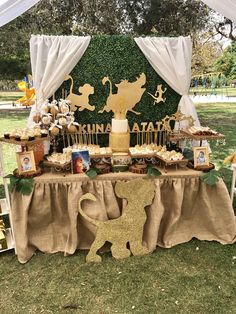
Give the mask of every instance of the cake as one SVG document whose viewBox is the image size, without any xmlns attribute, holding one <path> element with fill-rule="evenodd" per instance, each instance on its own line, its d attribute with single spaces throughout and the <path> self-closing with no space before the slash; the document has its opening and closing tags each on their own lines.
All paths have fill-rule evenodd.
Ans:
<svg viewBox="0 0 236 314">
<path fill-rule="evenodd" d="M 109 135 L 109 145 L 111 148 L 113 152 L 128 152 L 130 144 L 130 134 L 128 130 L 128 120 L 126 119 L 121 120 L 112 118 L 112 122 L 111 131 Z"/>
</svg>

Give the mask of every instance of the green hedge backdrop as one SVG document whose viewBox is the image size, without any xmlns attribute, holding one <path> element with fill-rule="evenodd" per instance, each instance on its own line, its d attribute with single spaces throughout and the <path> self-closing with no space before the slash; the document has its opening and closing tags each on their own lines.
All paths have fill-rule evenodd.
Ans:
<svg viewBox="0 0 236 314">
<path fill-rule="evenodd" d="M 74 87 L 73 92 L 78 94 L 78 87 L 88 83 L 94 86 L 94 94 L 90 96 L 90 104 L 97 106 L 93 112 L 86 110 L 80 112 L 77 110 L 75 115 L 77 122 L 84 124 L 93 123 L 111 123 L 112 112 L 99 114 L 98 111 L 102 109 L 109 94 L 109 84 L 102 85 L 102 78 L 108 75 L 113 85 L 113 93 L 117 92 L 115 84 L 120 82 L 121 80 L 126 79 L 131 82 L 135 81 L 143 71 L 146 76 L 146 90 L 143 95 L 140 102 L 135 106 L 134 110 L 142 113 L 139 115 L 129 112 L 127 116 L 130 126 L 135 122 L 139 123 L 149 121 L 155 122 L 159 121 L 167 115 L 170 115 L 176 112 L 180 96 L 174 91 L 158 76 L 136 44 L 133 38 L 129 36 L 112 36 L 101 35 L 92 37 L 88 48 L 83 56 L 71 73 L 74 80 Z M 167 102 L 154 105 L 152 97 L 146 92 L 155 93 L 157 84 L 161 84 L 168 89 L 164 94 Z M 69 93 L 70 81 L 64 82 L 57 94 L 58 97 L 61 97 L 61 88 L 66 89 Z"/>
</svg>

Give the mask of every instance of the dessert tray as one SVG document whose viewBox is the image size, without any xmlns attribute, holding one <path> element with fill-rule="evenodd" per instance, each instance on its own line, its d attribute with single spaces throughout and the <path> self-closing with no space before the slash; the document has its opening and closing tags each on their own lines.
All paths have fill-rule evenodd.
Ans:
<svg viewBox="0 0 236 314">
<path fill-rule="evenodd" d="M 130 147 L 129 149 L 129 153 L 132 158 L 151 158 L 155 157 L 155 154 L 162 149 L 162 145 L 150 144 L 148 145 L 137 145 L 134 147 Z"/>
<path fill-rule="evenodd" d="M 193 139 L 198 140 L 204 140 L 202 139 L 211 140 L 224 139 L 225 137 L 224 135 L 213 130 L 208 127 L 192 127 L 185 130 L 181 130 L 181 133 Z"/>
<path fill-rule="evenodd" d="M 51 155 L 47 156 L 45 160 L 43 161 L 43 165 L 44 167 L 48 167 L 53 169 L 56 171 L 67 171 L 71 170 L 71 156 L 70 154 L 66 152 L 63 153 L 54 153 Z"/>
<path fill-rule="evenodd" d="M 174 151 L 176 150 L 168 151 L 167 151 L 165 146 L 163 146 L 162 150 L 156 153 L 156 157 L 159 161 L 164 167 L 165 170 L 167 166 L 171 166 L 173 165 L 182 167 L 186 167 L 188 162 L 188 160 L 184 158 L 184 156 L 179 152 Z"/>
<path fill-rule="evenodd" d="M 25 146 L 35 144 L 40 142 L 49 140 L 49 137 L 42 137 L 36 138 L 32 140 L 21 140 L 11 139 L 7 139 L 4 137 L 0 137 L 0 142 L 4 142 L 9 144 L 22 145 L 27 145 Z"/>
</svg>

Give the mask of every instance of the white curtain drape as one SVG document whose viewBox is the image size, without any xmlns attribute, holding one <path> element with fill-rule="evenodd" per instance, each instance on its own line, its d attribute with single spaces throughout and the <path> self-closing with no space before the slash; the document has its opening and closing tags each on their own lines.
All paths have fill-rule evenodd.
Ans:
<svg viewBox="0 0 236 314">
<path fill-rule="evenodd" d="M 2 1 L 0 0 L 0 27 L 1 27 L 19 16 L 25 12 L 41 0 L 4 0 Z"/>
<path fill-rule="evenodd" d="M 171 38 L 155 37 L 135 38 L 135 41 L 151 65 L 158 74 L 172 89 L 182 96 L 179 103 L 178 107 L 183 114 L 190 115 L 195 119 L 195 125 L 198 126 L 200 125 L 198 117 L 193 103 L 188 94 L 191 81 L 191 66 L 192 46 L 191 37 L 182 37 Z"/>
<path fill-rule="evenodd" d="M 34 86 L 36 88 L 37 104 L 39 110 L 42 101 L 50 97 L 60 86 L 63 82 L 67 74 L 69 74 L 82 57 L 88 46 L 91 38 L 90 36 L 83 37 L 75 36 L 56 36 L 32 35 L 30 41 L 30 51 L 32 71 Z"/>
<path fill-rule="evenodd" d="M 33 80 L 36 91 L 37 104 L 32 107 L 30 116 L 28 120 L 28 126 L 32 126 L 32 117 L 36 111 L 40 111 L 43 101 L 50 97 L 58 89 L 65 79 L 66 75 L 70 73 L 81 58 L 89 45 L 91 37 L 89 36 L 82 37 L 76 36 L 56 36 L 32 35 L 30 41 L 30 54 Z"/>
<path fill-rule="evenodd" d="M 202 0 L 204 3 L 214 10 L 231 20 L 235 22 L 236 22 L 236 0 Z"/>
</svg>

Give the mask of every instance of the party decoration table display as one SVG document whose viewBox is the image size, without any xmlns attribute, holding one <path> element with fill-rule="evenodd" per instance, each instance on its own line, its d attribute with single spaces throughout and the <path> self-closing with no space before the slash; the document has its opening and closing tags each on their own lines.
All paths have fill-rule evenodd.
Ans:
<svg viewBox="0 0 236 314">
<path fill-rule="evenodd" d="M 106 221 L 99 221 L 88 216 L 82 209 L 81 204 L 84 200 L 96 201 L 95 195 L 88 193 L 84 194 L 79 200 L 79 204 L 78 208 L 79 212 L 84 219 L 97 227 L 96 237 L 86 257 L 86 262 L 101 262 L 102 258 L 96 252 L 108 241 L 112 243 L 111 250 L 112 256 L 117 259 L 121 259 L 128 258 L 132 254 L 136 256 L 148 254 L 149 252 L 147 248 L 142 241 L 144 225 L 146 221 L 147 215 L 146 217 L 145 207 L 152 204 L 155 191 L 155 186 L 151 180 L 136 179 L 128 182 L 117 182 L 115 188 L 115 193 L 119 198 L 126 199 L 128 203 L 123 210 L 122 214 L 119 218 Z M 127 249 L 127 242 L 129 245 L 130 249 Z"/>
</svg>

